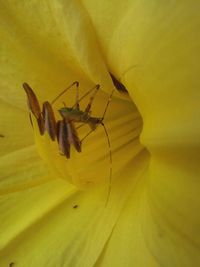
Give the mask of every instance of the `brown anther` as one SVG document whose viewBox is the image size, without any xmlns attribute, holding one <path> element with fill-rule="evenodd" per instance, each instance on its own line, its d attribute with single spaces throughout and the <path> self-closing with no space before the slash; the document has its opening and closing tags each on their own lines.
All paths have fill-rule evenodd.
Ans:
<svg viewBox="0 0 200 267">
<path fill-rule="evenodd" d="M 28 100 L 28 104 L 29 108 L 32 113 L 36 118 L 36 119 L 40 119 L 39 118 L 41 114 L 41 111 L 39 103 L 37 98 L 34 92 L 30 86 L 26 83 L 23 83 L 23 87 L 27 95 Z"/>
<path fill-rule="evenodd" d="M 67 126 L 64 120 L 59 120 L 57 123 L 57 138 L 60 151 L 67 157 L 65 158 L 70 158 L 70 144 L 68 139 L 68 135 Z"/>
<path fill-rule="evenodd" d="M 23 83 L 23 87 L 27 95 L 28 103 L 29 108 L 31 113 L 34 115 L 37 120 L 38 125 L 40 133 L 42 136 L 44 133 L 44 122 L 41 111 L 39 103 L 37 98 L 31 87 L 26 83 Z M 32 125 L 32 120 L 30 115 L 30 120 Z"/>
<path fill-rule="evenodd" d="M 44 120 L 44 125 L 45 131 L 46 129 L 48 133 L 52 140 L 54 141 L 56 136 L 56 122 L 54 114 L 52 107 L 48 101 L 47 101 L 43 103 L 43 110 L 42 112 Z"/>
</svg>

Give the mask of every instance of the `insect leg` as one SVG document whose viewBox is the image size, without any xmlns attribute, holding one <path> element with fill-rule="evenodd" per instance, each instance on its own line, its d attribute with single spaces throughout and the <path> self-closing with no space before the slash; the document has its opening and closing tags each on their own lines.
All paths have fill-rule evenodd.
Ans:
<svg viewBox="0 0 200 267">
<path fill-rule="evenodd" d="M 74 82 L 70 85 L 64 90 L 54 99 L 51 101 L 51 105 L 53 105 L 62 95 L 72 87 L 73 87 L 75 84 L 77 88 L 79 86 L 79 82 L 77 81 L 76 81 Z"/>
<path fill-rule="evenodd" d="M 111 192 L 112 180 L 112 154 L 110 142 L 109 136 L 105 126 L 103 122 L 101 122 L 102 127 L 103 126 L 105 134 L 106 134 L 109 151 L 110 163 L 109 181 L 108 192 L 108 193 L 105 206 L 107 206 L 108 201 L 110 197 Z"/>
<path fill-rule="evenodd" d="M 110 102 L 112 98 L 112 96 L 114 92 L 114 90 L 113 90 L 110 95 L 105 108 L 102 118 L 102 122 L 103 121 L 108 108 Z"/>
<path fill-rule="evenodd" d="M 112 154 L 110 141 L 108 133 L 105 126 L 103 122 L 101 122 L 101 124 L 103 127 L 104 131 L 106 135 L 109 151 L 110 164 L 109 179 L 108 193 L 105 206 L 107 206 L 107 204 L 109 200 L 111 192 L 112 180 Z M 93 128 L 92 130 L 91 130 L 82 138 L 80 142 L 82 143 L 94 130 Z"/>
<path fill-rule="evenodd" d="M 100 85 L 96 85 L 93 87 L 81 97 L 78 101 L 80 103 L 81 100 L 82 102 L 82 98 L 83 99 L 88 95 L 94 90 L 97 89 L 97 86 L 99 90 Z M 76 102 L 75 105 L 72 106 L 73 109 L 76 105 Z"/>
<path fill-rule="evenodd" d="M 75 106 L 76 109 L 79 110 L 79 87 L 77 84 L 76 89 L 76 93 Z"/>
<path fill-rule="evenodd" d="M 62 104 L 63 102 L 64 107 L 67 107 L 65 102 L 63 100 Z"/>
<path fill-rule="evenodd" d="M 80 142 L 82 143 L 85 138 L 86 140 L 86 136 L 87 138 L 94 130 L 93 129 L 91 130 L 82 138 Z"/>
<path fill-rule="evenodd" d="M 76 126 L 76 130 L 80 128 L 81 128 L 81 127 L 86 125 L 87 124 L 83 123 L 77 127 Z"/>
<path fill-rule="evenodd" d="M 95 87 L 95 91 L 94 92 L 90 98 L 90 100 L 85 110 L 86 113 L 88 114 L 90 112 L 91 106 L 94 100 L 95 96 L 98 91 L 100 87 L 100 85 L 96 85 Z"/>
</svg>

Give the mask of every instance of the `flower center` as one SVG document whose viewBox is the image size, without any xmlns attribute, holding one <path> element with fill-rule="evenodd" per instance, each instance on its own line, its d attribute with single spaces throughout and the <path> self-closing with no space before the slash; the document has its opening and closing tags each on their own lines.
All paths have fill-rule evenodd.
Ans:
<svg viewBox="0 0 200 267">
<path fill-rule="evenodd" d="M 28 97 L 30 110 L 32 115 L 36 142 L 40 155 L 46 162 L 57 178 L 62 178 L 73 184 L 79 188 L 85 188 L 103 181 L 111 185 L 114 179 L 120 172 L 126 164 L 132 160 L 142 148 L 139 138 L 142 128 L 142 119 L 136 107 L 132 102 L 118 98 L 111 92 L 107 94 L 101 90 L 99 85 L 93 86 L 91 89 L 81 92 L 77 81 L 61 92 L 51 102 L 45 101 L 43 105 L 43 110 L 40 112 L 39 104 L 36 96 L 31 96 L 32 92 L 25 86 Z M 125 86 L 117 81 L 114 76 L 112 78 L 116 88 L 124 93 L 127 92 Z M 68 104 L 65 102 L 66 98 L 65 93 L 67 93 Z"/>
</svg>

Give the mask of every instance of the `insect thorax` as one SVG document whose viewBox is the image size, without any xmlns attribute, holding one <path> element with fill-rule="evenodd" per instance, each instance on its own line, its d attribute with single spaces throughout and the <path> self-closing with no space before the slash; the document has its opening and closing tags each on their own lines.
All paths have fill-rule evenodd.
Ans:
<svg viewBox="0 0 200 267">
<path fill-rule="evenodd" d="M 93 124 L 93 126 L 100 124 L 102 122 L 102 118 L 92 117 L 87 113 L 76 108 L 64 107 L 60 109 L 59 108 L 59 112 L 63 118 L 69 121 L 80 122 L 84 123 L 88 123 L 89 125 Z M 93 127 L 91 128 L 95 128 L 97 127 Z"/>
<path fill-rule="evenodd" d="M 76 108 L 64 107 L 60 109 L 59 108 L 59 112 L 63 118 L 69 121 L 82 122 L 87 122 L 88 118 L 89 120 L 89 115 L 86 113 Z"/>
</svg>

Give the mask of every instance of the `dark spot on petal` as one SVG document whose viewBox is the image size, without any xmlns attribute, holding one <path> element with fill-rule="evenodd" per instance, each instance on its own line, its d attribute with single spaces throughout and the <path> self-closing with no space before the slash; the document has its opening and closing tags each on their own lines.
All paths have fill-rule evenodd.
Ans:
<svg viewBox="0 0 200 267">
<path fill-rule="evenodd" d="M 78 205 L 74 205 L 73 208 L 74 209 L 78 208 Z"/>
<path fill-rule="evenodd" d="M 128 91 L 124 85 L 118 80 L 117 79 L 114 75 L 110 73 L 110 75 L 112 79 L 113 83 L 115 87 L 119 92 L 128 94 Z"/>
</svg>

